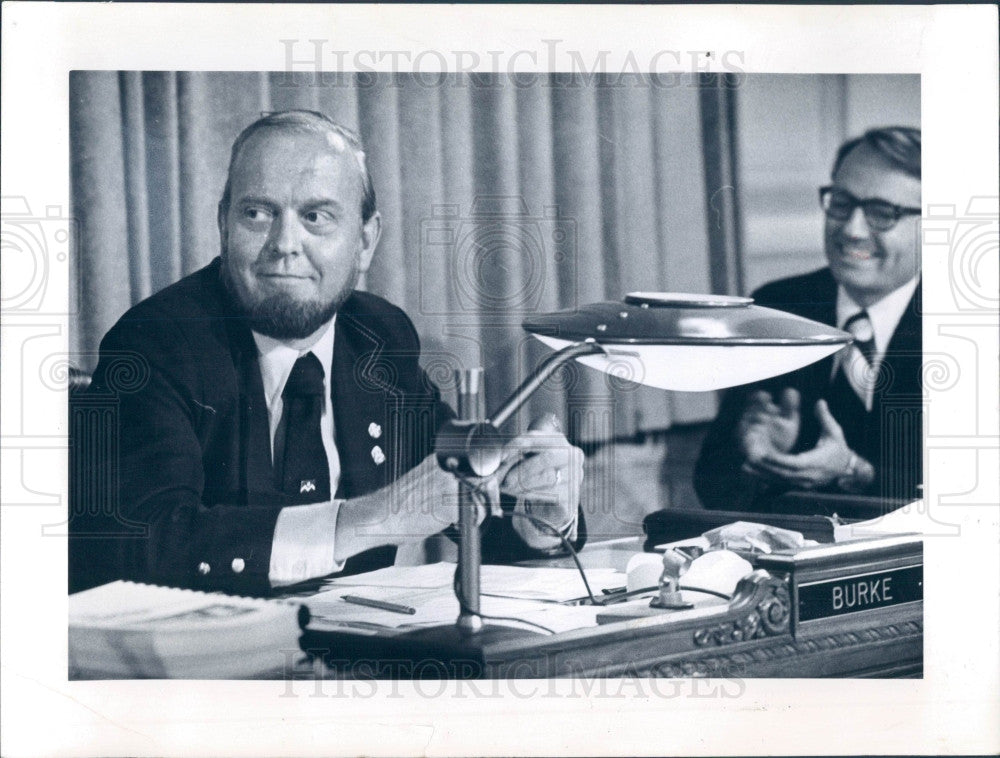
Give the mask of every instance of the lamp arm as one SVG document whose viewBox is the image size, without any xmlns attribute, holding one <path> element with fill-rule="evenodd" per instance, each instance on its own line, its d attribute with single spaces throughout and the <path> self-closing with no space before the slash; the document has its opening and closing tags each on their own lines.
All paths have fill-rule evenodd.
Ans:
<svg viewBox="0 0 1000 758">
<path fill-rule="evenodd" d="M 580 356 L 604 353 L 604 349 L 592 339 L 572 344 L 552 354 L 516 389 L 491 418 L 484 421 L 462 420 L 447 421 L 438 432 L 435 447 L 435 451 L 439 464 L 444 470 L 470 476 L 482 477 L 489 476 L 496 472 L 501 465 L 504 439 L 498 430 L 552 374 L 563 364 Z"/>
<path fill-rule="evenodd" d="M 583 342 L 572 344 L 548 356 L 536 370 L 509 396 L 500 407 L 487 421 L 497 428 L 503 425 L 552 374 L 564 364 L 583 355 L 602 354 L 606 352 L 597 342 L 589 339 Z"/>
</svg>

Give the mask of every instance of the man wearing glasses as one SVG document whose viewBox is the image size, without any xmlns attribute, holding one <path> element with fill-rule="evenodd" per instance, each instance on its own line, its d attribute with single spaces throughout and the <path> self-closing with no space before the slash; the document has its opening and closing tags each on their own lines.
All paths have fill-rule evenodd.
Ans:
<svg viewBox="0 0 1000 758">
<path fill-rule="evenodd" d="M 917 498 L 922 479 L 920 266 L 921 134 L 916 128 L 890 127 L 875 129 L 842 145 L 834 161 L 831 184 L 820 189 L 820 203 L 826 217 L 824 240 L 828 267 L 812 273 L 772 282 L 754 293 L 756 303 L 836 326 L 855 335 L 855 343 L 832 358 L 780 377 L 729 391 L 705 441 L 695 471 L 695 488 L 705 507 L 735 510 L 766 510 L 768 500 L 789 490 L 860 494 L 890 498 Z"/>
</svg>

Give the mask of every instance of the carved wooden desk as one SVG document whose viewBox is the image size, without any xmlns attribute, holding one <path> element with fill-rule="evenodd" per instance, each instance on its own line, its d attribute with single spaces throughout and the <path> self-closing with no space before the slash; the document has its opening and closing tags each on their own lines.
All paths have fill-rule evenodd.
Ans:
<svg viewBox="0 0 1000 758">
<path fill-rule="evenodd" d="M 837 591 L 836 582 L 866 583 L 874 588 L 876 581 L 896 580 L 895 592 L 903 593 L 902 572 L 911 571 L 920 549 L 919 538 L 901 539 L 872 554 L 848 574 L 866 579 L 843 579 L 829 556 L 807 561 L 762 560 L 759 568 L 741 582 L 729 604 L 614 622 L 549 636 L 494 626 L 471 638 L 448 626 L 383 636 L 345 632 L 304 633 L 303 648 L 324 659 L 330 676 L 378 678 L 512 678 L 649 676 L 670 677 L 866 677 L 921 676 L 923 658 L 923 600 L 889 595 L 889 600 L 904 600 L 891 606 L 872 588 L 871 603 L 844 608 L 844 587 Z M 638 540 L 621 540 L 583 552 L 591 565 L 613 565 L 638 544 Z M 798 620 L 809 590 L 815 596 L 818 588 L 835 599 L 826 611 L 815 610 L 815 597 L 806 621 Z"/>
</svg>

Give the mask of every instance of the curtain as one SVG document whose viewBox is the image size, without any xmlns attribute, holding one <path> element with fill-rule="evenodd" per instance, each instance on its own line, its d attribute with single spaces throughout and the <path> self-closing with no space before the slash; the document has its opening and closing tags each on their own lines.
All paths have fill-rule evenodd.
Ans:
<svg viewBox="0 0 1000 758">
<path fill-rule="evenodd" d="M 709 292 L 720 286 L 714 273 L 707 204 L 718 188 L 706 187 L 705 88 L 713 85 L 693 77 L 674 77 L 668 85 L 643 76 L 368 74 L 77 71 L 70 76 L 73 209 L 81 231 L 74 273 L 82 307 L 71 337 L 82 369 L 92 370 L 101 336 L 131 305 L 210 262 L 220 251 L 215 209 L 225 181 L 231 144 L 241 130 L 263 113 L 291 108 L 318 109 L 359 133 L 365 145 L 383 219 L 383 235 L 372 266 L 361 286 L 398 304 L 413 318 L 423 342 L 425 365 L 447 396 L 454 394 L 453 368 L 480 366 L 486 370 L 486 409 L 494 408 L 546 354 L 519 326 L 528 315 L 622 296 L 633 289 Z M 598 440 L 663 429 L 672 423 L 708 420 L 716 411 L 713 393 L 668 393 L 610 380 L 574 364 L 550 381 L 525 410 L 519 424 L 543 410 L 556 410 L 577 440 Z"/>
</svg>

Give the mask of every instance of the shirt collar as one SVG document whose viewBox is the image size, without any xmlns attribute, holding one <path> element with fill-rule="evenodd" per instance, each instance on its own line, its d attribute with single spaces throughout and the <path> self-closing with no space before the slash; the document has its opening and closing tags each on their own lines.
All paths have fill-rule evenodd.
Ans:
<svg viewBox="0 0 1000 758">
<path fill-rule="evenodd" d="M 863 310 L 867 310 L 874 334 L 876 349 L 879 355 L 884 355 L 890 341 L 901 319 L 919 284 L 919 275 L 893 291 L 877 302 L 865 309 L 854 301 L 842 286 L 838 285 L 836 307 L 837 327 L 843 329 L 849 318 Z"/>
<path fill-rule="evenodd" d="M 314 353 L 320 361 L 324 370 L 324 383 L 329 391 L 336 315 L 329 322 L 298 347 L 292 347 L 282 341 L 256 332 L 252 332 L 259 354 L 259 362 L 266 401 L 269 409 L 281 394 L 296 360 L 308 352 Z"/>
</svg>

